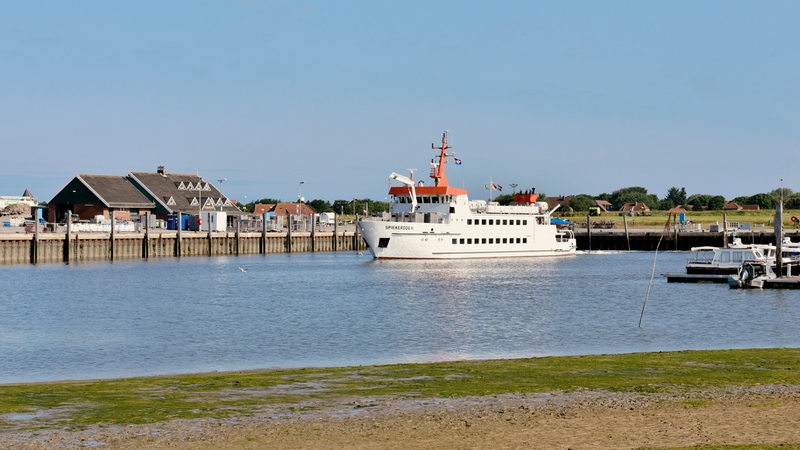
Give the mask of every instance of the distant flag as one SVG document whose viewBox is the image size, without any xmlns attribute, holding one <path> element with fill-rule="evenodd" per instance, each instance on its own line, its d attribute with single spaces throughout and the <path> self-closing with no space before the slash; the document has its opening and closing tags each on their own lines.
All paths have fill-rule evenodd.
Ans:
<svg viewBox="0 0 800 450">
<path fill-rule="evenodd" d="M 455 165 L 461 165 L 462 163 L 462 161 L 460 159 L 456 158 L 454 158 L 454 161 Z"/>
<path fill-rule="evenodd" d="M 485 184 L 484 186 L 486 190 L 489 190 L 490 189 L 488 185 Z"/>
<path fill-rule="evenodd" d="M 497 190 L 502 191 L 502 189 L 503 189 L 501 185 L 496 185 Z"/>
</svg>

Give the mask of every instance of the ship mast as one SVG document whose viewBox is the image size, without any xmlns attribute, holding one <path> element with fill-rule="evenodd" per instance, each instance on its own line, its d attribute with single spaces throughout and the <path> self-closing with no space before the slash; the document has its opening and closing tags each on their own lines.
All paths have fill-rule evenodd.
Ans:
<svg viewBox="0 0 800 450">
<path fill-rule="evenodd" d="M 438 163 L 432 161 L 431 168 L 430 177 L 434 179 L 434 185 L 446 187 L 448 186 L 447 178 L 445 174 L 445 166 L 447 157 L 456 155 L 454 153 L 448 154 L 446 150 L 450 149 L 447 142 L 448 132 L 444 130 L 441 145 L 437 147 L 432 143 L 432 149 L 437 149 L 441 151 L 438 157 Z"/>
</svg>

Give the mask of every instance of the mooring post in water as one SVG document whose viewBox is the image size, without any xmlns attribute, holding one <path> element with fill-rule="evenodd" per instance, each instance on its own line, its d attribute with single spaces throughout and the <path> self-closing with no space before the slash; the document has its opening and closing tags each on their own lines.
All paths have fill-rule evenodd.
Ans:
<svg viewBox="0 0 800 450">
<path fill-rule="evenodd" d="M 334 219 L 333 240 L 333 247 L 332 247 L 334 252 L 337 251 L 338 247 L 337 242 L 338 219 L 334 213 Z"/>
<path fill-rule="evenodd" d="M 211 220 L 211 215 L 209 215 L 209 218 L 207 226 L 208 226 L 208 232 L 207 236 L 208 246 L 208 257 L 212 256 L 213 251 L 212 244 L 212 233 Z"/>
<path fill-rule="evenodd" d="M 627 246 L 627 250 L 630 251 L 631 249 L 629 231 L 628 232 L 627 216 L 623 214 L 623 221 Z"/>
<path fill-rule="evenodd" d="M 586 223 L 587 227 L 587 250 L 590 251 L 592 250 L 591 241 L 591 216 L 587 215 L 587 219 Z"/>
<path fill-rule="evenodd" d="M 267 254 L 267 239 L 268 213 L 264 211 L 263 218 L 261 238 L 261 243 L 260 254 Z"/>
<path fill-rule="evenodd" d="M 723 213 L 723 248 L 727 248 L 728 246 L 728 232 L 727 223 L 728 225 L 726 213 Z"/>
<path fill-rule="evenodd" d="M 37 264 L 38 260 L 39 235 L 39 221 L 34 213 L 34 234 L 31 246 L 31 252 L 30 259 L 32 264 Z"/>
<path fill-rule="evenodd" d="M 316 247 L 315 242 L 316 242 L 315 235 L 315 225 L 314 216 L 313 214 L 309 215 L 309 216 L 311 223 L 311 229 L 310 233 L 311 239 L 311 252 L 315 252 L 316 251 Z"/>
<path fill-rule="evenodd" d="M 150 211 L 144 213 L 144 236 L 142 250 L 142 255 L 143 259 L 149 259 L 149 233 Z"/>
<path fill-rule="evenodd" d="M 292 233 L 291 233 L 293 222 L 291 214 L 287 214 L 287 225 L 288 223 L 286 238 L 286 252 L 291 253 L 292 251 Z"/>
<path fill-rule="evenodd" d="M 72 247 L 71 242 L 71 234 L 72 214 L 71 210 L 67 210 L 66 226 L 65 243 L 63 252 L 64 262 L 69 265 L 71 258 L 71 251 Z"/>
<path fill-rule="evenodd" d="M 174 251 L 176 257 L 180 258 L 182 251 L 182 236 L 181 232 L 182 228 L 182 213 L 178 211 L 177 220 L 177 232 Z"/>
<path fill-rule="evenodd" d="M 110 214 L 111 229 L 110 230 L 110 260 L 112 261 L 114 260 L 115 242 L 115 212 L 113 208 L 109 210 Z"/>
<path fill-rule="evenodd" d="M 240 256 L 240 229 L 241 219 L 239 216 L 236 221 L 235 232 L 236 256 Z"/>
</svg>

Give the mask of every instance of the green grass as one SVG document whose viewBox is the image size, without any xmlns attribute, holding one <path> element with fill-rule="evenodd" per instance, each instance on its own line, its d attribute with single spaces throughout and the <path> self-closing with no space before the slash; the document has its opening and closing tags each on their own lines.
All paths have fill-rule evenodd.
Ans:
<svg viewBox="0 0 800 450">
<path fill-rule="evenodd" d="M 333 368 L 317 368 L 178 375 L 90 381 L 0 385 L 0 430 L 20 424 L 13 415 L 36 414 L 38 419 L 29 422 L 31 427 L 57 426 L 78 429 L 94 424 L 132 424 L 153 423 L 176 418 L 225 417 L 250 414 L 266 406 L 281 405 L 295 412 L 310 407 L 303 401 L 312 399 L 317 406 L 343 399 L 362 399 L 369 407 L 369 399 L 382 396 L 405 398 L 461 397 L 465 396 L 584 390 L 603 390 L 627 392 L 670 392 L 737 385 L 778 384 L 800 384 L 800 349 L 753 349 L 749 350 L 696 351 L 452 362 Z"/>
<path fill-rule="evenodd" d="M 752 229 L 763 227 L 771 228 L 775 214 L 775 210 L 760 210 L 756 211 L 725 211 L 724 215 L 728 222 L 750 223 Z M 664 227 L 669 217 L 669 213 L 665 211 L 654 211 L 648 216 L 627 216 L 628 227 Z M 723 224 L 723 211 L 702 211 L 700 212 L 685 212 L 685 218 L 695 224 L 703 224 L 703 228 L 707 229 L 708 225 L 716 223 Z M 623 227 L 623 218 L 619 212 L 610 212 L 597 216 L 591 217 L 591 221 L 614 221 L 616 229 Z M 795 229 L 795 225 L 791 220 L 792 216 L 800 217 L 800 210 L 785 210 L 783 217 L 784 229 Z M 585 226 L 586 213 L 574 213 L 565 215 L 575 221 L 583 221 Z M 557 211 L 556 215 L 564 214 Z"/>
</svg>

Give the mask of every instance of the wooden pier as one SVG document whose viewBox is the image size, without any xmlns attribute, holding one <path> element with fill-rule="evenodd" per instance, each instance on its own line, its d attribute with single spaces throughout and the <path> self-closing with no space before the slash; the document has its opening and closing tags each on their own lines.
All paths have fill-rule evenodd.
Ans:
<svg viewBox="0 0 800 450">
<path fill-rule="evenodd" d="M 156 230 L 149 229 L 143 232 L 109 233 L 98 232 L 64 233 L 16 233 L 0 234 L 0 265 L 55 263 L 72 263 L 94 261 L 109 261 L 174 257 L 212 256 L 305 252 L 356 251 L 367 250 L 365 243 L 357 232 L 250 232 L 203 232 Z"/>
<path fill-rule="evenodd" d="M 729 275 L 721 274 L 696 274 L 674 273 L 667 273 L 663 275 L 667 278 L 668 283 L 717 283 L 726 284 Z M 800 276 L 788 276 L 765 281 L 762 289 L 800 289 Z"/>
</svg>

